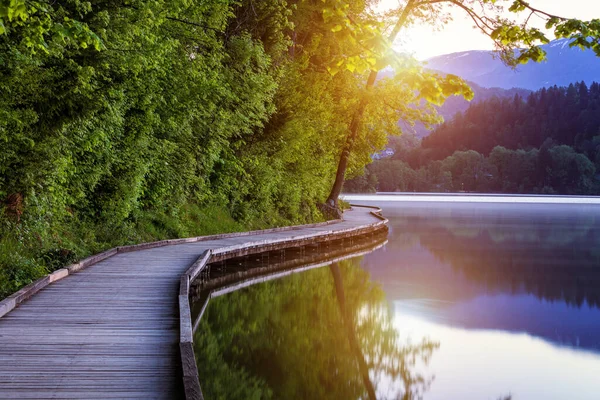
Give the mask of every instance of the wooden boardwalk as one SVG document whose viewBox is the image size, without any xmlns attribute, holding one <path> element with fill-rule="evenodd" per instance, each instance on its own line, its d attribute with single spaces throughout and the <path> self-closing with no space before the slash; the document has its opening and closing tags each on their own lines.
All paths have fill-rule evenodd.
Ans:
<svg viewBox="0 0 600 400">
<path fill-rule="evenodd" d="M 242 249 L 248 245 L 256 246 L 260 242 L 266 243 L 292 241 L 301 236 L 316 237 L 380 222 L 368 209 L 356 207 L 344 214 L 344 221 L 325 226 L 299 228 L 250 236 L 240 236 L 168 246 L 117 254 L 83 270 L 51 284 L 0 319 L 0 399 L 56 399 L 60 398 L 83 399 L 131 398 L 158 399 L 175 399 L 183 396 L 179 347 L 179 327 L 178 296 L 180 277 L 205 250 L 234 246 Z"/>
</svg>

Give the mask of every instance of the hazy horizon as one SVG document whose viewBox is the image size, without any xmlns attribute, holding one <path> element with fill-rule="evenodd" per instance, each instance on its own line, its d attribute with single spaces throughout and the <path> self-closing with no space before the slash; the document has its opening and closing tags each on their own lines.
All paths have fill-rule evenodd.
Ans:
<svg viewBox="0 0 600 400">
<path fill-rule="evenodd" d="M 429 25 L 414 26 L 406 30 L 395 43 L 396 50 L 410 53 L 420 60 L 426 60 L 436 56 L 464 51 L 493 50 L 493 44 L 489 38 L 474 28 L 471 20 L 460 10 L 452 11 L 453 19 L 442 30 L 435 30 Z M 530 0 L 531 5 L 557 15 L 585 20 L 600 18 L 600 2 L 592 2 L 588 0 L 572 0 L 568 2 L 561 0 Z M 389 9 L 405 2 L 400 0 L 382 0 L 378 9 Z M 544 24 L 543 20 L 533 17 L 535 27 L 542 29 Z M 506 13 L 508 17 L 515 15 L 511 13 Z M 506 5 L 511 5 L 507 0 Z M 549 39 L 554 39 L 552 34 Z"/>
</svg>

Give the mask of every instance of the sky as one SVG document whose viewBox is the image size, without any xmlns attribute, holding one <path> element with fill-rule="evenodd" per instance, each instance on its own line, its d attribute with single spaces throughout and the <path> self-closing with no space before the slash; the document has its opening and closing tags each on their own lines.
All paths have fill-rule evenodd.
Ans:
<svg viewBox="0 0 600 400">
<path fill-rule="evenodd" d="M 453 20 L 440 31 L 434 31 L 431 26 L 415 26 L 401 32 L 395 46 L 398 50 L 414 54 L 417 59 L 424 60 L 437 55 L 470 50 L 491 50 L 493 46 L 490 39 L 473 28 L 473 23 L 460 9 L 453 13 Z M 528 0 L 532 6 L 556 15 L 585 20 L 600 18 L 600 0 Z M 388 9 L 405 3 L 405 0 L 382 0 L 378 9 Z M 539 18 L 534 24 L 538 27 L 543 27 L 543 22 Z M 516 14 L 507 13 L 508 17 Z M 507 0 L 506 5 L 511 3 Z"/>
</svg>

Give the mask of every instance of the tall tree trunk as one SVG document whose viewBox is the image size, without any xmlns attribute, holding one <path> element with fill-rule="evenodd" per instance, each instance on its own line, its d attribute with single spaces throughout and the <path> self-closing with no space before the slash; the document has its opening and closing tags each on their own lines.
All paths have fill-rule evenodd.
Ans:
<svg viewBox="0 0 600 400">
<path fill-rule="evenodd" d="M 362 95 L 358 106 L 352 117 L 345 143 L 340 156 L 337 169 L 334 183 L 326 202 L 329 206 L 338 208 L 338 199 L 341 192 L 344 181 L 350 153 L 353 149 L 368 101 L 368 93 L 374 86 L 378 71 L 371 70 L 366 85 L 366 90 Z M 409 0 L 387 40 L 393 43 L 401 29 L 405 25 L 406 21 L 412 10 L 416 0 Z"/>
<path fill-rule="evenodd" d="M 368 100 L 367 93 L 363 93 L 357 109 L 353 115 L 353 117 L 349 127 L 349 131 L 339 160 L 334 183 L 327 200 L 327 204 L 332 207 L 338 208 L 338 200 L 345 178 L 345 174 L 350 154 L 353 148 L 360 126 Z M 371 71 L 368 78 L 366 86 L 367 91 L 373 87 L 378 73 L 377 71 Z"/>
</svg>

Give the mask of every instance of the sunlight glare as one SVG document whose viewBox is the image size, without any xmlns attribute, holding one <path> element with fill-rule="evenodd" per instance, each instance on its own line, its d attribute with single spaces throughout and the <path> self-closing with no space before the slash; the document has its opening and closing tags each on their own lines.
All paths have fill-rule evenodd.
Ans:
<svg viewBox="0 0 600 400">
<path fill-rule="evenodd" d="M 456 10 L 452 12 L 453 20 L 442 29 L 426 25 L 412 26 L 404 30 L 394 44 L 396 50 L 405 53 L 411 54 L 421 61 L 439 55 L 472 50 L 493 50 L 493 44 L 489 38 L 473 27 L 473 23 L 460 11 Z M 531 0 L 531 5 L 558 15 L 586 20 L 594 18 L 600 18 L 600 1 L 574 0 L 567 2 L 563 0 Z M 407 2 L 403 0 L 381 0 L 374 9 L 377 13 L 381 13 L 403 5 Z M 538 21 L 534 21 L 534 25 L 543 29 L 543 24 L 540 18 Z M 514 17 L 514 14 L 506 13 L 507 17 Z M 506 1 L 507 6 L 512 1 Z"/>
</svg>

